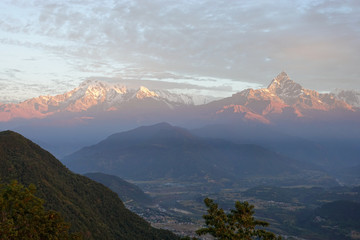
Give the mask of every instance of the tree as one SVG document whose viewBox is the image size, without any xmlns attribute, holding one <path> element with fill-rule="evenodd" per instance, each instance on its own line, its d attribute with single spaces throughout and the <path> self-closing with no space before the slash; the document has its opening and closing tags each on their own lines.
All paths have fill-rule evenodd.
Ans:
<svg viewBox="0 0 360 240">
<path fill-rule="evenodd" d="M 36 191 L 35 185 L 31 185 L 27 188 L 15 181 L 14 181 L 9 184 L 0 184 L 0 239 L 7 240 L 19 239 L 30 240 L 36 239 L 39 240 L 47 239 L 52 240 L 65 240 L 82 239 L 78 234 L 70 234 L 69 232 L 70 224 L 66 223 L 60 215 L 60 214 L 52 210 L 45 210 L 43 205 L 44 201 L 34 195 Z"/>
<path fill-rule="evenodd" d="M 212 199 L 207 198 L 203 201 L 208 209 L 207 212 L 209 213 L 203 216 L 205 220 L 206 227 L 200 229 L 196 231 L 199 236 L 209 234 L 219 240 L 239 240 L 262 239 L 268 240 L 273 239 L 281 239 L 281 238 L 270 232 L 263 229 L 262 227 L 265 227 L 269 225 L 266 221 L 257 220 L 253 217 L 254 211 L 254 206 L 249 204 L 248 202 L 241 202 L 237 201 L 235 204 L 235 210 L 231 210 L 227 215 L 224 210 L 218 207 L 218 204 L 214 203 Z"/>
</svg>

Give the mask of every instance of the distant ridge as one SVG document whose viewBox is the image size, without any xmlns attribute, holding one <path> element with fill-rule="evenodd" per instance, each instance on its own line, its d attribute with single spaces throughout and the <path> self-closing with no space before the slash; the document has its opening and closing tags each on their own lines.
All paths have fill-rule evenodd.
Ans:
<svg viewBox="0 0 360 240">
<path fill-rule="evenodd" d="M 85 239 L 145 239 L 178 239 L 175 235 L 170 232 L 153 228 L 143 219 L 126 209 L 121 201 L 116 194 L 101 184 L 95 182 L 83 176 L 78 175 L 71 172 L 49 153 L 19 134 L 11 131 L 0 132 L 0 178 L 2 182 L 7 182 L 14 179 L 26 185 L 32 183 L 36 185 L 38 190 L 37 195 L 45 200 L 46 207 L 53 209 L 61 213 L 72 226 L 71 230 L 83 233 Z"/>
<path fill-rule="evenodd" d="M 62 159 L 67 166 L 74 171 L 79 173 L 94 172 L 101 172 L 121 177 L 127 179 L 140 181 L 145 180 L 173 180 L 179 182 L 199 182 L 216 186 L 241 183 L 251 185 L 262 183 L 262 179 L 268 179 L 265 181 L 281 184 L 289 184 L 293 181 L 313 181 L 309 178 L 304 177 L 308 171 L 317 172 L 320 177 L 315 181 L 319 184 L 336 184 L 333 179 L 329 178 L 316 167 L 309 164 L 301 163 L 256 145 L 246 144 L 236 144 L 226 140 L 202 138 L 192 135 L 188 130 L 165 123 L 160 123 L 153 125 L 139 127 L 129 131 L 114 134 L 95 145 L 84 148 Z"/>
</svg>

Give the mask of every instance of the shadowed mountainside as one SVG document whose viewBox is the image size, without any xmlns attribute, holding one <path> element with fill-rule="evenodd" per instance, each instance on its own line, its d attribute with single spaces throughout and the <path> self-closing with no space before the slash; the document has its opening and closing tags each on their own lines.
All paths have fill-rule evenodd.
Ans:
<svg viewBox="0 0 360 240">
<path fill-rule="evenodd" d="M 150 205 L 152 202 L 150 196 L 143 192 L 139 187 L 124 180 L 116 176 L 106 174 L 97 172 L 99 173 L 87 173 L 83 175 L 93 180 L 102 184 L 118 194 L 118 195 L 123 202 L 129 202 L 133 203 L 134 202 L 139 205 L 143 206 Z"/>
<path fill-rule="evenodd" d="M 267 88 L 257 89 L 246 89 L 231 96 L 211 102 L 205 101 L 200 101 L 201 105 L 194 105 L 196 96 L 190 96 L 141 87 L 137 89 L 128 88 L 121 83 L 114 84 L 97 80 L 86 81 L 71 91 L 57 96 L 42 96 L 19 103 L 0 104 L 0 129 L 11 129 L 31 139 L 61 158 L 83 147 L 98 141 L 116 132 L 127 130 L 143 125 L 148 125 L 163 121 L 188 128 L 199 128 L 207 125 L 228 124 L 246 127 L 254 123 L 275 129 L 279 128 L 285 133 L 299 137 L 310 139 L 317 138 L 327 139 L 344 135 L 345 141 L 354 136 L 359 136 L 359 124 L 360 112 L 355 100 L 350 96 L 354 101 L 347 100 L 340 95 L 329 93 L 321 93 L 303 87 L 291 79 L 284 71 L 273 79 Z M 330 153 L 333 155 L 345 149 L 343 148 Z M 335 141 L 335 144 L 343 140 Z"/>
<path fill-rule="evenodd" d="M 316 166 L 299 162 L 256 145 L 244 144 L 236 144 L 228 141 L 196 137 L 183 128 L 174 127 L 166 123 L 162 123 L 154 125 L 136 128 L 136 129 L 112 135 L 94 146 L 86 147 L 64 158 L 63 162 L 71 169 L 80 173 L 93 172 L 97 171 L 119 176 L 127 179 L 138 180 L 171 179 L 188 182 L 200 182 L 212 184 L 236 184 L 241 182 L 249 184 L 261 183 L 263 181 L 267 181 L 284 184 L 293 184 L 297 181 L 310 182 L 314 184 L 334 184 L 333 180 L 327 176 Z M 309 172 L 314 178 L 307 176 Z"/>
<path fill-rule="evenodd" d="M 65 220 L 71 223 L 71 230 L 83 233 L 85 239 L 176 239 L 176 236 L 170 232 L 153 228 L 144 220 L 135 214 L 126 209 L 121 201 L 116 194 L 101 184 L 95 182 L 83 176 L 78 175 L 71 172 L 49 153 L 21 135 L 11 131 L 0 132 L 0 177 L 2 182 L 8 182 L 12 180 L 17 180 L 21 183 L 27 185 L 32 183 L 36 185 L 37 189 L 37 195 L 41 198 L 45 199 L 45 206 L 50 209 L 53 209 L 59 212 L 64 216 Z"/>
</svg>

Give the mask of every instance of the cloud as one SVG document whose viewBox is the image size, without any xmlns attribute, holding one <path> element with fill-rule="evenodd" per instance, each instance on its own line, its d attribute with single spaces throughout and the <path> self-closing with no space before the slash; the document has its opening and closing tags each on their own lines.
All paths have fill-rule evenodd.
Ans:
<svg viewBox="0 0 360 240">
<path fill-rule="evenodd" d="M 357 65 L 360 61 L 360 56 L 355 52 L 360 52 L 360 4 L 358 0 L 340 1 L 311 0 L 247 1 L 208 0 L 188 1 L 161 0 L 83 1 L 32 1 L 10 1 L 0 3 L 0 31 L 2 31 L 1 43 L 15 44 L 30 48 L 35 48 L 63 59 L 71 71 L 64 71 L 82 79 L 91 76 L 117 77 L 126 68 L 140 68 L 163 72 L 170 71 L 185 74 L 211 76 L 221 79 L 231 79 L 235 82 L 253 82 L 265 85 L 282 70 L 286 71 L 304 86 L 321 90 L 325 90 L 337 87 L 350 87 L 360 88 L 358 78 L 360 71 Z M 62 78 L 61 72 L 57 72 L 58 79 Z M 32 57 L 23 55 L 22 59 Z"/>
<path fill-rule="evenodd" d="M 196 93 L 203 95 L 209 95 L 217 97 L 227 97 L 234 93 L 235 93 L 247 88 L 258 88 L 263 87 L 262 85 L 255 83 L 235 81 L 231 79 L 208 77 L 192 75 L 179 75 L 174 73 L 162 72 L 156 72 L 144 71 L 140 69 L 132 69 L 132 71 L 125 71 L 121 73 L 121 77 L 114 78 L 102 77 L 92 77 L 87 80 L 98 80 L 121 84 L 130 88 L 139 88 L 141 85 L 153 90 L 170 90 L 168 91 L 190 94 Z"/>
</svg>

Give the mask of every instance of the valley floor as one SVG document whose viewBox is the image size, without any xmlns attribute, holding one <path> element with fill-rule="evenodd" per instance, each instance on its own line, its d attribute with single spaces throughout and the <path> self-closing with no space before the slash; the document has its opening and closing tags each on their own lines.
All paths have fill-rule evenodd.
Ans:
<svg viewBox="0 0 360 240">
<path fill-rule="evenodd" d="M 338 203 L 344 205 L 351 203 L 357 203 L 358 211 L 360 206 L 360 187 L 339 187 L 327 188 L 311 186 L 293 186 L 285 187 L 261 186 L 250 188 L 231 188 L 223 189 L 209 185 L 205 186 L 199 183 L 171 183 L 167 181 L 140 181 L 134 182 L 151 195 L 154 201 L 153 206 L 142 207 L 130 202 L 126 203 L 127 207 L 149 221 L 154 227 L 167 229 L 184 236 L 196 236 L 194 232 L 203 225 L 202 215 L 207 212 L 202 200 L 207 197 L 213 199 L 225 210 L 234 208 L 234 201 L 247 201 L 255 206 L 255 217 L 270 222 L 269 230 L 281 235 L 287 239 L 328 239 L 329 236 L 333 236 L 337 239 L 359 239 L 360 229 L 360 216 L 355 217 L 353 225 L 331 211 L 337 211 L 338 207 L 324 210 L 325 203 Z M 338 221 L 334 221 L 333 214 L 337 215 Z M 349 210 L 345 207 L 343 215 Z M 212 239 L 206 237 L 202 239 Z M 357 211 L 353 209 L 349 211 Z"/>
</svg>

